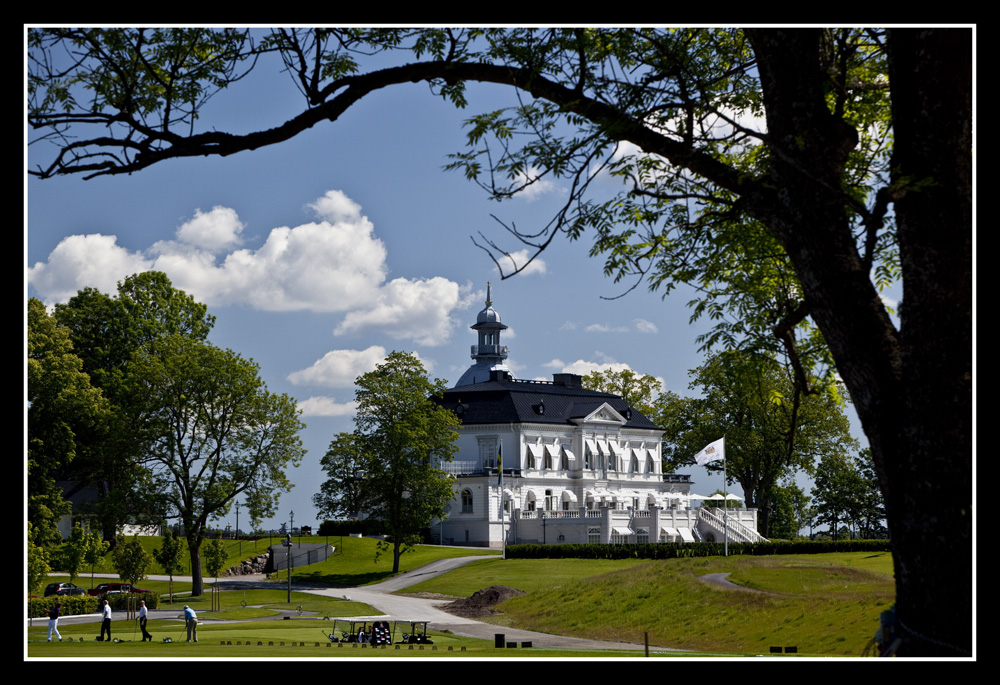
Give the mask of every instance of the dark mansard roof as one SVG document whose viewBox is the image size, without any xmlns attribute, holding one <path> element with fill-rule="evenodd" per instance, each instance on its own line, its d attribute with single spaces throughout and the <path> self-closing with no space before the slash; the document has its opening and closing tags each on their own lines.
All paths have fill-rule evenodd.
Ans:
<svg viewBox="0 0 1000 685">
<path fill-rule="evenodd" d="M 552 382 L 519 380 L 502 371 L 494 371 L 488 381 L 459 386 L 446 390 L 443 397 L 436 400 L 441 406 L 456 412 L 465 425 L 501 423 L 522 423 L 570 425 L 588 416 L 605 404 L 609 406 L 626 420 L 624 428 L 659 430 L 655 424 L 637 410 L 631 407 L 620 396 L 582 388 L 580 376 L 572 374 L 554 374 Z"/>
</svg>

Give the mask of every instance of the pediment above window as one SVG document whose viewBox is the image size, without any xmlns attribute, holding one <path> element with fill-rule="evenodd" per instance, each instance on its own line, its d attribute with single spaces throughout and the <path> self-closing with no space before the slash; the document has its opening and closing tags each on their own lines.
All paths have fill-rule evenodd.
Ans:
<svg viewBox="0 0 1000 685">
<path fill-rule="evenodd" d="M 627 423 L 627 419 L 616 411 L 609 404 L 605 403 L 586 416 L 580 419 L 571 419 L 578 425 L 591 424 L 614 425 L 623 425 Z"/>
</svg>

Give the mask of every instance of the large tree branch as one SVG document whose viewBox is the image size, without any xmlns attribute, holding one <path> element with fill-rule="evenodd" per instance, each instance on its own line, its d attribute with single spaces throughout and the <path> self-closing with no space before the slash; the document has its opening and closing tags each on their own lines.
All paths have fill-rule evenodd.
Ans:
<svg viewBox="0 0 1000 685">
<path fill-rule="evenodd" d="M 50 167 L 28 172 L 44 178 L 65 174 L 86 173 L 88 178 L 104 175 L 128 174 L 169 159 L 211 155 L 226 156 L 284 142 L 324 121 L 334 121 L 365 96 L 389 86 L 409 82 L 441 82 L 454 83 L 465 81 L 510 85 L 558 105 L 565 111 L 582 116 L 601 127 L 613 138 L 631 142 L 648 153 L 662 156 L 675 165 L 682 166 L 733 192 L 745 191 L 749 178 L 708 154 L 658 132 L 615 106 L 581 95 L 577 88 L 569 88 L 526 68 L 436 60 L 398 66 L 334 80 L 323 89 L 324 103 L 308 109 L 276 127 L 242 135 L 213 131 L 184 136 L 167 131 L 157 132 L 147 129 L 143 131 L 147 148 L 131 157 L 108 162 L 98 167 L 91 165 L 81 166 L 61 158 Z M 126 153 L 137 146 L 136 142 L 103 136 L 75 142 L 74 148 L 114 149 Z M 31 127 L 38 129 L 58 127 L 75 123 L 72 115 L 29 116 Z M 125 121 L 132 130 L 143 130 L 143 126 L 132 117 Z"/>
</svg>

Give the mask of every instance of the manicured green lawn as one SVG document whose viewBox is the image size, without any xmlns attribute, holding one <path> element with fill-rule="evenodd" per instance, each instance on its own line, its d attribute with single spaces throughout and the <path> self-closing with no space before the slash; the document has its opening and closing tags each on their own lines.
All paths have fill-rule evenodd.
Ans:
<svg viewBox="0 0 1000 685">
<path fill-rule="evenodd" d="M 484 560 L 405 590 L 469 596 L 470 590 L 500 583 L 529 593 L 499 605 L 502 615 L 487 620 L 501 625 L 602 640 L 619 640 L 642 643 L 647 633 L 650 644 L 701 652 L 767 654 L 771 646 L 794 646 L 801 655 L 860 656 L 877 629 L 880 614 L 895 602 L 891 554 L 842 553 L 836 554 L 758 557 L 740 556 L 675 559 L 659 561 L 509 560 Z M 764 591 L 757 593 L 718 589 L 697 579 L 710 573 L 730 573 L 729 579 L 736 584 Z"/>
<path fill-rule="evenodd" d="M 487 550 L 419 547 L 401 559 L 402 570 L 413 569 L 443 556 L 486 555 L 484 559 L 435 579 L 407 588 L 406 593 L 428 592 L 465 598 L 490 585 L 504 584 L 528 593 L 499 605 L 500 613 L 486 621 L 505 626 L 603 640 L 642 643 L 646 635 L 654 656 L 768 654 L 771 646 L 794 646 L 800 656 L 862 656 L 878 625 L 879 614 L 895 601 L 891 556 L 887 553 L 846 553 L 760 557 L 738 556 L 659 560 L 505 560 Z M 46 644 L 44 619 L 29 630 L 28 656 L 225 657 L 447 657 L 640 656 L 635 652 L 588 652 L 530 649 L 496 649 L 490 642 L 434 633 L 435 648 L 376 649 L 326 644 L 332 624 L 321 617 L 370 615 L 377 612 L 367 605 L 295 591 L 289 605 L 284 576 L 274 579 L 274 589 L 222 592 L 222 612 L 209 612 L 211 597 L 180 597 L 176 613 L 187 602 L 208 622 L 199 627 L 199 645 L 183 644 L 183 621 L 152 620 L 149 624 L 157 642 L 94 643 L 99 630 L 97 623 L 60 627 L 64 636 L 86 641 Z M 391 560 L 385 557 L 374 563 L 374 540 L 342 537 L 336 555 L 322 563 L 294 570 L 293 580 L 347 587 L 378 582 L 390 576 Z M 731 582 L 760 592 L 723 590 L 698 579 L 710 573 L 729 573 Z M 114 636 L 130 641 L 133 624 L 119 619 Z M 141 587 L 166 593 L 166 581 L 142 581 Z M 273 617 L 292 607 L 296 613 L 289 620 L 247 620 Z M 190 591 L 190 584 L 175 582 L 174 591 Z M 243 623 L 216 623 L 212 619 L 239 620 Z M 163 644 L 162 637 L 170 635 L 176 642 Z M 657 647 L 682 651 L 656 652 Z"/>
<path fill-rule="evenodd" d="M 381 582 L 393 576 L 391 552 L 382 555 L 375 561 L 377 541 L 367 538 L 343 537 L 331 542 L 337 549 L 334 555 L 322 562 L 293 570 L 292 581 L 298 580 L 316 582 L 335 587 L 353 587 Z M 400 573 L 412 570 L 439 559 L 481 555 L 485 557 L 500 559 L 499 551 L 480 548 L 459 548 L 418 545 L 400 557 Z M 284 573 L 279 573 L 280 580 L 286 577 Z"/>
</svg>

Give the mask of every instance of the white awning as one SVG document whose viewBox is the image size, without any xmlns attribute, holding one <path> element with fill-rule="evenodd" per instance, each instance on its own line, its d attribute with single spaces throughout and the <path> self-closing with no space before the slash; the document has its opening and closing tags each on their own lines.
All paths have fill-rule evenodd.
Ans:
<svg viewBox="0 0 1000 685">
<path fill-rule="evenodd" d="M 571 502 L 577 502 L 578 500 L 577 496 L 571 491 L 566 490 L 562 492 L 561 496 L 563 500 L 568 500 Z"/>
<path fill-rule="evenodd" d="M 621 455 L 623 450 L 623 449 L 617 442 L 609 441 L 609 445 L 616 455 Z"/>
<path fill-rule="evenodd" d="M 642 472 L 645 464 L 647 450 L 640 448 L 633 448 L 632 451 L 637 463 L 638 472 Z"/>
<path fill-rule="evenodd" d="M 575 461 L 575 456 L 572 451 L 568 449 L 564 449 L 564 451 L 567 457 L 570 464 L 573 464 Z"/>
<path fill-rule="evenodd" d="M 694 536 L 689 528 L 682 528 L 677 529 L 684 542 L 695 542 Z"/>
<path fill-rule="evenodd" d="M 675 537 L 679 534 L 677 530 L 673 528 L 669 527 L 661 527 L 660 530 L 661 536 L 664 535 Z"/>
<path fill-rule="evenodd" d="M 603 440 L 597 440 L 597 444 L 603 454 L 610 455 L 611 453 L 608 447 L 608 443 Z"/>
<path fill-rule="evenodd" d="M 593 440 L 589 439 L 585 439 L 584 441 L 586 449 L 589 449 L 592 454 L 598 454 L 597 448 Z"/>
<path fill-rule="evenodd" d="M 534 444 L 528 444 L 527 446 L 532 455 L 536 458 L 542 458 L 543 455 L 542 446 Z"/>
<path fill-rule="evenodd" d="M 506 488 L 503 489 L 504 499 L 506 501 L 514 501 L 514 495 L 511 490 L 510 490 Z"/>
<path fill-rule="evenodd" d="M 559 445 L 545 445 L 545 450 L 549 453 L 552 458 L 559 459 L 561 446 Z"/>
<path fill-rule="evenodd" d="M 629 536 L 634 534 L 630 528 L 626 527 L 620 527 L 614 526 L 616 527 L 612 527 L 612 533 L 619 535 Z"/>
</svg>

